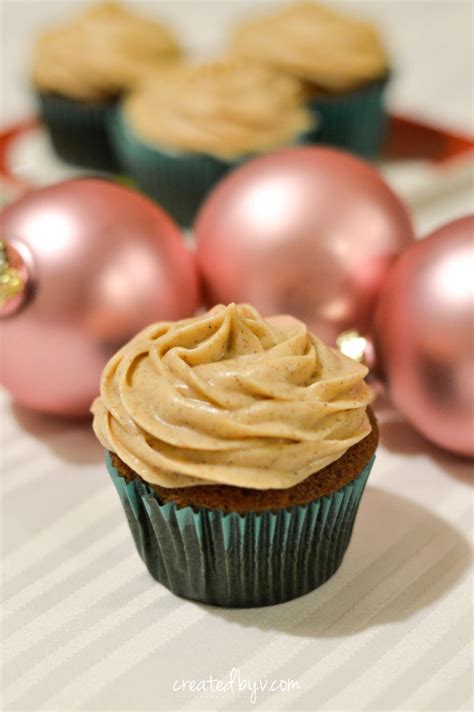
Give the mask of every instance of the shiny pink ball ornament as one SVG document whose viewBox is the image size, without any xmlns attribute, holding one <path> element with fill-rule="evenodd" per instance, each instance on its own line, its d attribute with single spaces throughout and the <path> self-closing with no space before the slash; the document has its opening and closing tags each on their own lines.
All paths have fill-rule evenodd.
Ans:
<svg viewBox="0 0 474 712">
<path fill-rule="evenodd" d="M 474 215 L 451 222 L 409 248 L 396 263 L 381 294 L 376 314 L 376 346 L 394 402 L 412 425 L 430 440 L 443 448 L 467 456 L 474 456 Z"/>
<path fill-rule="evenodd" d="M 78 179 L 64 182 L 30 193 L 5 208 L 0 216 L 0 249 L 1 293 L 0 316 L 1 344 L 1 381 L 19 403 L 36 410 L 53 414 L 78 416 L 87 414 L 92 399 L 98 393 L 100 373 L 107 360 L 122 344 L 150 322 L 163 319 L 174 320 L 192 315 L 198 305 L 198 278 L 193 258 L 185 246 L 178 228 L 164 211 L 136 192 L 109 181 L 95 179 Z"/>
<path fill-rule="evenodd" d="M 334 344 L 340 332 L 355 328 L 363 333 L 369 330 L 378 291 L 394 258 L 414 240 L 413 229 L 406 209 L 376 171 L 363 161 L 343 152 L 328 148 L 299 147 L 280 151 L 250 161 L 226 177 L 211 194 L 200 211 L 196 225 L 198 263 L 203 277 L 208 303 L 252 302 L 264 315 L 287 312 L 305 321 L 318 336 Z"/>
</svg>

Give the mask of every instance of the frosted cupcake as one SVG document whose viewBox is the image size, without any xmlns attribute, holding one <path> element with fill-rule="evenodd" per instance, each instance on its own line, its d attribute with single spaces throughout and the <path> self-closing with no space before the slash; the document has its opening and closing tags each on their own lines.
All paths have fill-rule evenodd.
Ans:
<svg viewBox="0 0 474 712">
<path fill-rule="evenodd" d="M 371 395 L 364 379 L 368 369 L 324 344 L 299 321 L 285 315 L 264 320 L 252 306 L 218 306 L 200 317 L 171 323 L 157 323 L 142 331 L 110 360 L 102 375 L 100 397 L 93 403 L 94 430 L 107 452 L 107 466 L 122 501 L 138 551 L 153 577 L 180 596 L 218 605 L 237 607 L 270 605 L 295 598 L 321 585 L 338 569 L 350 540 L 357 509 L 372 465 L 378 437 L 375 419 L 368 406 Z"/>
<path fill-rule="evenodd" d="M 311 113 L 304 108 L 300 83 L 262 66 L 233 61 L 198 65 L 181 65 L 140 86 L 125 99 L 120 112 L 111 127 L 114 145 L 125 170 L 133 176 L 141 189 L 156 200 L 184 226 L 191 223 L 202 200 L 217 180 L 234 166 L 250 156 L 299 142 L 314 124 Z"/>
<path fill-rule="evenodd" d="M 123 92 L 131 88 L 150 72 L 159 72 L 163 66 L 175 60 L 181 54 L 173 34 L 159 22 L 140 16 L 112 3 L 104 3 L 90 8 L 71 22 L 44 33 L 37 41 L 33 65 L 33 83 L 38 95 L 41 115 L 50 132 L 53 144 L 58 154 L 65 160 L 92 168 L 114 169 L 117 165 L 109 143 L 105 124 L 111 109 Z"/>
<path fill-rule="evenodd" d="M 238 55 L 264 64 L 298 79 L 304 84 L 310 106 L 322 118 L 316 141 L 336 145 L 365 156 L 374 156 L 379 149 L 385 132 L 386 117 L 383 105 L 383 93 L 388 79 L 388 62 L 387 55 L 376 28 L 371 24 L 346 15 L 312 2 L 300 2 L 283 8 L 272 14 L 251 20 L 238 28 L 233 39 L 233 51 Z"/>
</svg>

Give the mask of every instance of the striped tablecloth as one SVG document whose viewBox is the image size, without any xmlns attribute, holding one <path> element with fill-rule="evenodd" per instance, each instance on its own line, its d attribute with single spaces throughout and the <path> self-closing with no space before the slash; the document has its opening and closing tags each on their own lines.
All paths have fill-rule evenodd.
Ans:
<svg viewBox="0 0 474 712">
<path fill-rule="evenodd" d="M 12 405 L 4 393 L 1 402 L 2 442 L 3 564 L 3 710 L 249 710 L 470 710 L 471 674 L 471 598 L 472 484 L 469 464 L 432 448 L 409 428 L 385 401 L 377 404 L 383 442 L 364 497 L 351 543 L 340 571 L 322 588 L 294 602 L 264 609 L 226 610 L 180 600 L 150 578 L 135 550 L 119 501 L 103 465 L 103 454 L 87 424 L 77 425 L 45 419 Z"/>
</svg>

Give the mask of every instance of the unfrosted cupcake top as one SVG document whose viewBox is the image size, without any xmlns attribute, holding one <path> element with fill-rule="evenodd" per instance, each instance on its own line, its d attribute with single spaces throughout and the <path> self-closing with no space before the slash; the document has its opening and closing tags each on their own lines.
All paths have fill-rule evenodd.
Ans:
<svg viewBox="0 0 474 712">
<path fill-rule="evenodd" d="M 147 482 L 170 488 L 215 484 L 223 484 L 263 490 L 289 488 L 338 459 L 352 446 L 370 433 L 371 427 L 367 414 L 370 393 L 365 381 L 366 367 L 328 347 L 309 332 L 303 323 L 289 316 L 279 316 L 265 320 L 249 305 L 218 306 L 201 316 L 172 323 L 157 323 L 142 331 L 116 354 L 105 367 L 101 381 L 101 393 L 92 406 L 95 433 L 104 447 L 116 454 Z"/>
<path fill-rule="evenodd" d="M 298 81 L 261 66 L 239 61 L 223 62 L 198 65 L 179 65 L 138 88 L 125 100 L 124 117 L 137 136 L 146 143 L 170 150 L 205 153 L 228 160 L 250 153 L 265 151 L 290 143 L 300 134 L 312 127 L 312 117 L 302 106 L 302 90 Z"/>
<path fill-rule="evenodd" d="M 387 67 L 387 56 L 376 29 L 372 24 L 353 18 L 312 2 L 297 2 L 270 15 L 248 21 L 236 31 L 233 41 L 233 49 L 238 55 L 279 69 L 325 91 L 338 92 L 354 89 L 383 75 Z"/>
<path fill-rule="evenodd" d="M 116 3 L 103 3 L 90 8 L 70 23 L 56 28 L 43 34 L 37 43 L 33 67 L 33 81 L 40 90 L 57 93 L 73 99 L 92 101 L 104 100 L 133 85 L 146 74 L 177 58 L 181 52 L 172 33 L 159 22 L 134 14 Z"/>
</svg>

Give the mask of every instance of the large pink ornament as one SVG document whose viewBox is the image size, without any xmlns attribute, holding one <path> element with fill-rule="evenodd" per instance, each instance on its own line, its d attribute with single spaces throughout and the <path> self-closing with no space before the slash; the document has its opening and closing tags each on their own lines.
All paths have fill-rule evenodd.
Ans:
<svg viewBox="0 0 474 712">
<path fill-rule="evenodd" d="M 304 320 L 318 336 L 333 344 L 343 330 L 355 328 L 364 333 L 369 330 L 377 293 L 394 258 L 414 240 L 413 230 L 407 211 L 373 167 L 352 156 L 329 148 L 301 147 L 281 151 L 250 161 L 224 179 L 209 197 L 198 216 L 196 228 L 199 266 L 203 276 L 208 303 L 251 302 L 264 314 L 288 312 Z"/>
<path fill-rule="evenodd" d="M 376 345 L 395 404 L 411 423 L 430 440 L 442 447 L 462 455 L 474 456 L 474 215 L 451 222 L 409 248 L 392 269 L 388 281 L 381 294 L 376 316 Z"/>
<path fill-rule="evenodd" d="M 3 303 L 0 307 L 1 323 L 1 381 L 19 403 L 43 412 L 74 416 L 87 414 L 92 399 L 98 393 L 100 373 L 105 363 L 115 350 L 145 325 L 157 320 L 181 318 L 192 315 L 198 304 L 198 280 L 193 258 L 183 243 L 179 230 L 169 217 L 153 203 L 133 191 L 108 181 L 95 179 L 80 179 L 65 182 L 30 193 L 5 209 L 0 216 L 0 251 Z"/>
</svg>

